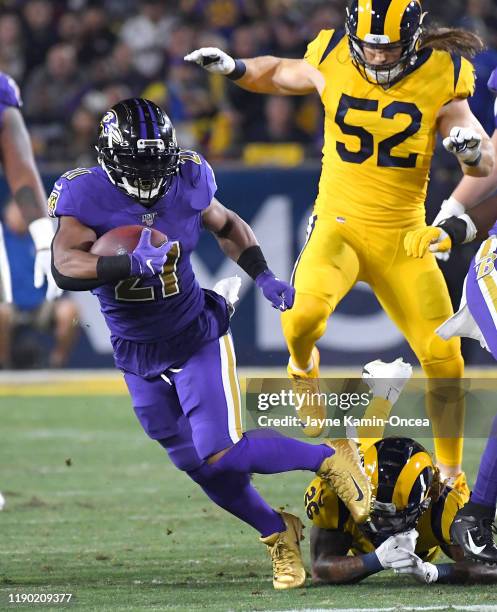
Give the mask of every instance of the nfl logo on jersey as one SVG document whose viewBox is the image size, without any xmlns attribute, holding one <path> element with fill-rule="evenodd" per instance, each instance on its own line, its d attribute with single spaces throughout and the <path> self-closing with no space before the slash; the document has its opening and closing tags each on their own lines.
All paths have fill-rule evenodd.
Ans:
<svg viewBox="0 0 497 612">
<path fill-rule="evenodd" d="M 149 213 L 144 213 L 142 216 L 142 224 L 149 226 L 149 227 L 153 225 L 155 218 L 155 217 L 157 213 L 155 212 L 151 212 Z"/>
</svg>

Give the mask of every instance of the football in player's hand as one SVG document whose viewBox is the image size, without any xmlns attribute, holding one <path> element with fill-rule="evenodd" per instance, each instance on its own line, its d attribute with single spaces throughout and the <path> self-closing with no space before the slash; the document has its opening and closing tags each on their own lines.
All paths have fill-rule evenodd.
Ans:
<svg viewBox="0 0 497 612">
<path fill-rule="evenodd" d="M 92 246 L 90 252 L 95 255 L 104 256 L 121 255 L 127 253 L 132 253 L 138 244 L 142 231 L 145 227 L 138 225 L 129 225 L 115 228 L 100 236 Z M 151 238 L 151 243 L 154 247 L 158 247 L 167 241 L 167 237 L 161 232 L 150 227 L 152 233 Z"/>
</svg>

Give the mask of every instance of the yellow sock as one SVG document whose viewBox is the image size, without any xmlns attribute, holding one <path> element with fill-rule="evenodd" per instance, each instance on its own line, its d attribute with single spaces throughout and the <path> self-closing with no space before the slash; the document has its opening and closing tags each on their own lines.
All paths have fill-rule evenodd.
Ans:
<svg viewBox="0 0 497 612">
<path fill-rule="evenodd" d="M 365 451 L 369 447 L 379 440 L 383 438 L 385 426 L 393 406 L 391 402 L 384 398 L 379 396 L 373 397 L 369 405 L 364 414 L 363 419 L 370 419 L 374 422 L 374 417 L 379 424 L 365 425 L 357 427 L 358 436 L 361 447 L 361 451 Z"/>
<path fill-rule="evenodd" d="M 462 378 L 463 372 L 463 366 L 462 357 L 447 362 L 428 366 L 424 365 L 424 370 L 428 377 L 428 392 L 426 400 L 426 412 L 431 421 L 434 440 L 434 448 L 438 465 L 442 468 L 447 468 L 447 472 L 455 473 L 461 470 L 463 456 L 464 436 L 465 405 L 464 390 Z"/>
<path fill-rule="evenodd" d="M 310 295 L 297 293 L 294 306 L 282 314 L 282 326 L 292 363 L 298 368 L 305 371 L 308 367 L 310 362 L 312 349 L 317 341 L 325 332 L 327 321 L 331 313 L 331 309 L 327 302 L 321 299 Z"/>
</svg>

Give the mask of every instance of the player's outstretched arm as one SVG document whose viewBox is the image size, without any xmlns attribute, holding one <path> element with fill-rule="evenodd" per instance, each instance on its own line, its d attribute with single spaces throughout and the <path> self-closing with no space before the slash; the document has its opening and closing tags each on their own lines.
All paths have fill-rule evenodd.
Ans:
<svg viewBox="0 0 497 612">
<path fill-rule="evenodd" d="M 438 117 L 438 128 L 441 135 L 444 139 L 443 143 L 445 148 L 457 157 L 465 175 L 476 177 L 488 177 L 494 169 L 495 155 L 494 148 L 490 138 L 471 111 L 467 100 L 457 99 L 442 107 Z"/>
<path fill-rule="evenodd" d="M 412 558 L 416 540 L 418 534 L 415 530 L 391 536 L 372 553 L 354 556 L 348 556 L 347 554 L 352 544 L 352 536 L 348 533 L 337 530 L 326 530 L 313 526 L 311 532 L 311 558 L 313 583 L 318 584 L 348 584 L 358 582 L 385 569 L 398 569 L 411 566 L 414 562 Z"/>
<path fill-rule="evenodd" d="M 305 60 L 280 58 L 272 56 L 262 56 L 250 59 L 236 60 L 218 48 L 201 48 L 185 56 L 185 61 L 195 63 L 210 72 L 227 76 L 242 88 L 255 93 L 287 95 L 304 95 L 317 90 L 320 95 L 323 91 L 325 83 L 323 75 Z"/>
<path fill-rule="evenodd" d="M 234 261 L 252 278 L 274 308 L 284 311 L 293 306 L 295 291 L 292 286 L 276 277 L 269 268 L 253 231 L 248 224 L 235 213 L 222 205 L 217 199 L 213 198 L 209 206 L 202 212 L 202 220 L 204 227 L 215 235 L 222 250 L 228 257 Z"/>
<path fill-rule="evenodd" d="M 2 116 L 2 126 L 0 132 L 0 149 L 2 153 L 2 161 L 7 182 L 24 219 L 29 226 L 29 230 L 36 249 L 36 254 L 34 274 L 34 287 L 42 287 L 46 277 L 48 281 L 46 297 L 49 301 L 62 293 L 57 287 L 52 276 L 50 266 L 50 245 L 54 235 L 52 223 L 46 215 L 46 194 L 34 160 L 30 138 L 20 111 L 14 107 L 7 107 Z"/>
<path fill-rule="evenodd" d="M 138 244 L 132 253 L 112 256 L 98 256 L 89 252 L 96 239 L 96 234 L 92 229 L 80 223 L 76 218 L 69 216 L 62 216 L 59 220 L 59 227 L 52 244 L 52 271 L 58 286 L 65 290 L 80 291 L 89 290 L 108 283 L 113 283 L 132 277 L 138 277 L 149 278 L 161 272 L 172 244 L 167 242 L 159 247 L 154 247 L 151 243 L 151 231 L 147 228 L 143 229 Z"/>
</svg>

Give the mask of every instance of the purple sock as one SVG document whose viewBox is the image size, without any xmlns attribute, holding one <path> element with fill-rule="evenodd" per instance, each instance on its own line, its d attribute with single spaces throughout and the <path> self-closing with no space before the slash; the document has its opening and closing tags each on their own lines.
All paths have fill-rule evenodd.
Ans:
<svg viewBox="0 0 497 612">
<path fill-rule="evenodd" d="M 206 463 L 194 471 L 188 472 L 189 476 L 199 485 L 214 503 L 250 525 L 260 533 L 263 538 L 277 532 L 285 531 L 286 527 L 281 515 L 271 508 L 250 483 L 249 473 L 225 472 L 220 472 Z"/>
<path fill-rule="evenodd" d="M 479 470 L 474 488 L 471 495 L 471 501 L 483 505 L 488 506 L 495 509 L 497 504 L 497 417 L 495 417 L 492 424 L 492 428 L 485 449 L 481 458 Z"/>
<path fill-rule="evenodd" d="M 285 436 L 274 430 L 268 429 L 246 431 L 241 440 L 237 443 L 219 460 L 214 465 L 217 471 L 247 473 L 272 474 L 297 470 L 308 470 L 314 472 L 318 470 L 324 459 L 334 454 L 334 450 L 328 446 L 322 444 L 314 445 L 296 440 Z"/>
</svg>

